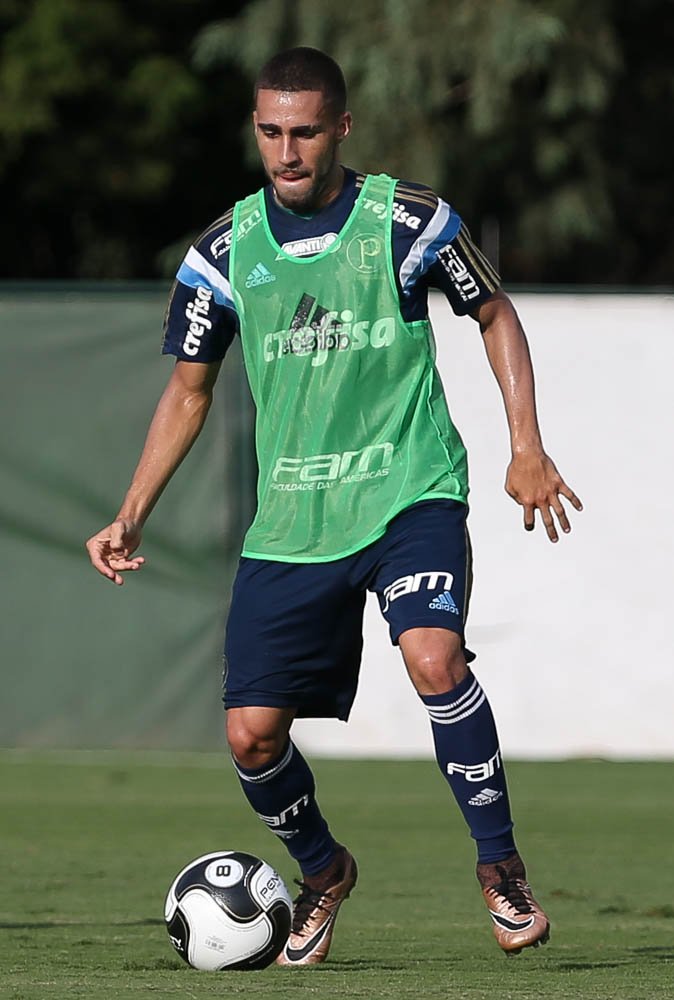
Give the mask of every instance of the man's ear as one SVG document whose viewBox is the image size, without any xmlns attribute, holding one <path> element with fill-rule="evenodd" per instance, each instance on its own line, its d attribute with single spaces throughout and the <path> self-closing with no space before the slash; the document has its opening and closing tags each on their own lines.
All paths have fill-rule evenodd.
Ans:
<svg viewBox="0 0 674 1000">
<path fill-rule="evenodd" d="M 341 117 L 337 133 L 337 141 L 340 142 L 347 138 L 350 133 L 352 125 L 352 116 L 350 112 L 345 112 Z"/>
</svg>

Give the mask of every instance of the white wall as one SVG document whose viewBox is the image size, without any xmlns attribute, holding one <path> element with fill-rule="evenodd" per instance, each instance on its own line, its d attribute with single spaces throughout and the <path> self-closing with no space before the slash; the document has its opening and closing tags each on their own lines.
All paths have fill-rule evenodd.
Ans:
<svg viewBox="0 0 674 1000">
<path fill-rule="evenodd" d="M 452 413 L 468 447 L 471 472 L 471 532 L 475 553 L 475 583 L 466 639 L 479 656 L 473 668 L 492 701 L 505 753 L 519 758 L 577 755 L 619 757 L 674 757 L 674 586 L 674 450 L 673 446 L 674 295 L 584 295 L 522 294 L 512 296 L 530 340 L 537 380 L 540 418 L 546 449 L 586 507 L 582 515 L 571 511 L 572 533 L 552 546 L 540 525 L 532 534 L 523 532 L 521 511 L 502 490 L 509 453 L 505 419 L 498 389 L 486 361 L 477 325 L 470 319 L 456 320 L 439 296 L 432 305 L 440 368 Z M 297 723 L 294 736 L 308 752 L 329 755 L 430 756 L 428 719 L 405 675 L 399 652 L 391 647 L 375 600 L 369 598 L 366 619 L 366 643 L 360 689 L 349 724 L 311 719 Z"/>
</svg>

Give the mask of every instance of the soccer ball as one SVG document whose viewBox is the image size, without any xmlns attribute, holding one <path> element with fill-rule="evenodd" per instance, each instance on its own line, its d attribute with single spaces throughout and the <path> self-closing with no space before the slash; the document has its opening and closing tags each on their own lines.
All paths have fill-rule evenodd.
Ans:
<svg viewBox="0 0 674 1000">
<path fill-rule="evenodd" d="M 231 969 L 250 970 L 261 969 L 272 963 L 285 945 L 290 931 L 292 907 L 291 899 L 283 880 L 270 865 L 253 855 L 236 851 L 220 851 L 196 858 L 178 874 L 169 889 L 165 904 L 165 919 L 170 939 L 175 949 L 189 965 L 199 970 L 210 971 Z"/>
</svg>

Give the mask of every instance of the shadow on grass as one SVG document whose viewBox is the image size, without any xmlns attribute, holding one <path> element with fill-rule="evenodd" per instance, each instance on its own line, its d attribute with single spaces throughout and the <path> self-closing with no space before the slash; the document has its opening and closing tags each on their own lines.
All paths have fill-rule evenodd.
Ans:
<svg viewBox="0 0 674 1000">
<path fill-rule="evenodd" d="M 640 955 L 650 955 L 656 958 L 660 958 L 666 960 L 674 960 L 674 946 L 641 946 L 628 949 L 630 952 Z"/>
<path fill-rule="evenodd" d="M 588 971 L 600 969 L 610 969 L 621 968 L 634 963 L 629 959 L 621 961 L 594 961 L 581 962 L 565 961 L 554 963 L 554 967 L 550 971 L 558 972 L 559 971 Z"/>
<path fill-rule="evenodd" d="M 86 927 L 90 928 L 98 926 L 113 927 L 163 926 L 165 921 L 155 918 L 147 918 L 142 920 L 128 921 L 114 921 L 98 924 L 90 920 L 82 921 L 69 921 L 59 920 L 36 922 L 10 922 L 0 921 L 0 930 L 7 930 L 11 929 L 18 930 L 59 929 L 66 927 Z"/>
<path fill-rule="evenodd" d="M 171 959 L 160 958 L 153 961 L 145 962 L 125 961 L 121 967 L 124 971 L 139 972 L 168 971 L 177 972 L 189 971 L 189 967 L 187 963 L 181 962 Z"/>
<path fill-rule="evenodd" d="M 329 964 L 321 967 L 321 972 L 352 972 L 375 971 L 398 972 L 408 972 L 417 965 L 422 965 L 427 972 L 431 968 L 437 971 L 447 970 L 457 967 L 461 962 L 457 959 L 445 958 L 441 960 L 434 960 L 427 958 L 420 960 L 402 960 L 395 962 L 372 959 L 331 959 Z"/>
<path fill-rule="evenodd" d="M 641 946 L 627 949 L 628 955 L 624 959 L 612 961 L 603 960 L 593 961 L 561 961 L 552 963 L 549 971 L 589 971 L 601 969 L 607 969 L 624 968 L 628 966 L 638 965 L 642 967 L 646 964 L 667 963 L 674 960 L 674 947 L 668 946 Z"/>
</svg>

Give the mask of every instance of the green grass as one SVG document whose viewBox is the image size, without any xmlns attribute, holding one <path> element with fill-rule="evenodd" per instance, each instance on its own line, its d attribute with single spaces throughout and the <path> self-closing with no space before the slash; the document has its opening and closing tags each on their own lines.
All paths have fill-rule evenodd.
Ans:
<svg viewBox="0 0 674 1000">
<path fill-rule="evenodd" d="M 337 837 L 350 844 L 362 870 L 358 889 L 342 911 L 328 964 L 304 970 L 269 969 L 256 973 L 198 973 L 186 967 L 170 947 L 162 917 L 164 892 L 175 874 L 192 857 L 220 848 L 242 848 L 267 858 L 290 883 L 296 874 L 281 845 L 250 813 L 226 760 L 211 755 L 107 754 L 36 754 L 0 752 L 0 840 L 3 878 L 0 899 L 0 997 L 15 1000 L 120 1000 L 160 996 L 186 1000 L 243 995 L 254 998 L 478 998 L 630 1000 L 674 996 L 674 898 L 672 766 L 667 764 L 584 762 L 509 765 L 519 842 L 535 891 L 553 919 L 552 939 L 548 947 L 507 959 L 496 946 L 474 876 L 473 845 L 434 765 L 423 762 L 316 762 L 319 796 Z"/>
</svg>

